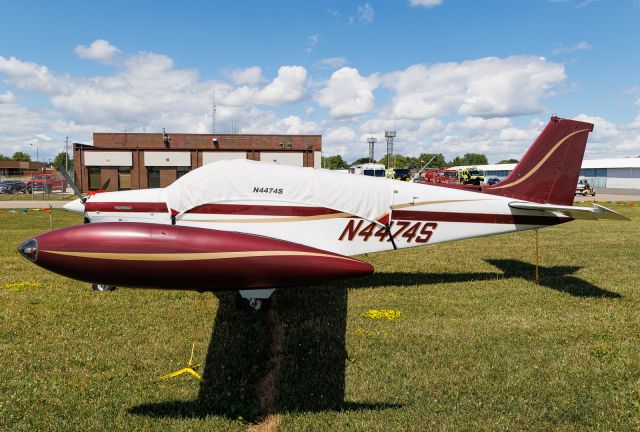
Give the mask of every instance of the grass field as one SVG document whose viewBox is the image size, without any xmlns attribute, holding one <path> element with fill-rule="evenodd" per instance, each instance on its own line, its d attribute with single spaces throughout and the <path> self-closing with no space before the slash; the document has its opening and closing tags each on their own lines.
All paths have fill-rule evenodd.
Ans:
<svg viewBox="0 0 640 432">
<path fill-rule="evenodd" d="M 365 256 L 377 269 L 372 277 L 338 284 L 277 292 L 268 313 L 237 312 L 232 294 L 120 289 L 112 293 L 95 293 L 87 285 L 41 270 L 16 254 L 17 243 L 49 228 L 48 215 L 41 212 L 0 214 L 0 431 L 137 430 L 359 430 L 368 431 L 409 430 L 640 430 L 640 207 L 611 204 L 614 209 L 634 219 L 630 222 L 574 222 L 540 231 L 541 286 L 534 283 L 534 232 L 528 232 Z M 205 381 L 201 384 L 187 375 L 160 382 L 158 376 L 186 366 L 192 341 L 196 343 L 195 357 Z M 393 309 L 402 312 L 397 320 L 374 320 L 363 316 L 369 309 Z M 54 226 L 81 223 L 80 217 L 54 210 Z"/>
<path fill-rule="evenodd" d="M 39 201 L 43 200 L 52 201 L 69 200 L 77 198 L 73 193 L 44 193 L 40 191 L 35 191 L 34 194 L 29 193 L 27 194 L 17 193 L 19 194 L 0 194 L 0 201 L 29 201 L 34 200 Z"/>
</svg>

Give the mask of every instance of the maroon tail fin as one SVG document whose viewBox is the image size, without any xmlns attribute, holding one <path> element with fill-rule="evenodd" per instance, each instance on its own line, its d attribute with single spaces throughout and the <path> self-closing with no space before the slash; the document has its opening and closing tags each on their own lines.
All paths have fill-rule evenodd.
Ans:
<svg viewBox="0 0 640 432">
<path fill-rule="evenodd" d="M 492 186 L 483 187 L 483 192 L 540 203 L 547 203 L 563 205 L 572 205 L 589 132 L 593 131 L 593 124 L 553 116 L 547 125 L 513 170 L 503 181 Z"/>
</svg>

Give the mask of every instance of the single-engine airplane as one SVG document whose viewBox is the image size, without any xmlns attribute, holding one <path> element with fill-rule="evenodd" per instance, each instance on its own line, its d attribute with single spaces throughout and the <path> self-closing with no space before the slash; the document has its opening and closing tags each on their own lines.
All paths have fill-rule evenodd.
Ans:
<svg viewBox="0 0 640 432">
<path fill-rule="evenodd" d="M 594 129 L 592 124 L 553 116 L 544 129 L 508 177 L 493 186 L 421 184 L 314 169 L 267 164 L 244 160 L 219 161 L 193 170 L 165 188 L 99 193 L 65 204 L 66 209 L 84 216 L 85 224 L 46 232 L 21 244 L 18 249 L 23 256 L 41 267 L 68 277 L 109 287 L 114 286 L 195 290 L 237 290 L 256 309 L 278 288 L 304 285 L 367 275 L 374 271 L 371 265 L 350 256 L 544 227 L 581 219 L 627 219 L 622 215 L 596 204 L 592 207 L 573 207 L 573 198 L 588 135 Z"/>
</svg>

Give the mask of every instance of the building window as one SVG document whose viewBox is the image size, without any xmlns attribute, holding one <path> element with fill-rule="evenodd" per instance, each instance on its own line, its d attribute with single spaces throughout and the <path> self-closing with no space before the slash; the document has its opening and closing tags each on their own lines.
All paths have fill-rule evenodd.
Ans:
<svg viewBox="0 0 640 432">
<path fill-rule="evenodd" d="M 118 190 L 131 190 L 131 167 L 118 167 Z"/>
<path fill-rule="evenodd" d="M 176 179 L 178 179 L 189 172 L 190 171 L 190 167 L 185 166 L 181 166 L 176 168 Z"/>
<path fill-rule="evenodd" d="M 160 188 L 160 168 L 158 167 L 147 167 L 148 184 L 148 188 Z"/>
<path fill-rule="evenodd" d="M 97 167 L 91 166 L 93 167 L 87 167 L 88 173 L 88 187 L 90 191 L 96 191 L 100 189 L 101 185 L 101 167 Z"/>
</svg>

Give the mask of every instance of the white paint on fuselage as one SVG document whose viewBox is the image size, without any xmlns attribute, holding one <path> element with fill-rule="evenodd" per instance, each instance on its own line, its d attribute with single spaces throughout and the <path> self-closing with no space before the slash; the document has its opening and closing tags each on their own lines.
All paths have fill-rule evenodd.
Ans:
<svg viewBox="0 0 640 432">
<path fill-rule="evenodd" d="M 383 236 L 362 235 L 362 229 L 372 222 L 363 220 L 357 234 L 350 239 L 348 235 L 339 240 L 351 220 L 355 225 L 362 220 L 356 217 L 320 218 L 293 218 L 286 216 L 265 216 L 218 214 L 181 213 L 176 218 L 176 225 L 248 233 L 280 239 L 345 255 L 354 255 L 394 249 L 393 244 Z M 399 211 L 502 215 L 563 216 L 555 213 L 511 209 L 509 205 L 514 199 L 464 190 L 390 180 L 394 183 L 393 208 Z M 538 225 L 521 225 L 496 223 L 433 221 L 438 227 L 425 226 L 430 220 L 420 221 L 419 230 L 433 231 L 427 243 L 420 243 L 415 240 L 426 236 L 393 237 L 398 248 L 405 248 L 542 227 Z M 171 213 L 90 212 L 86 214 L 92 223 L 125 221 L 171 224 Z M 165 202 L 162 189 L 99 193 L 89 198 L 95 202 Z M 313 207 L 304 203 L 289 203 L 263 199 L 247 201 L 210 202 L 213 204 L 245 204 L 257 206 L 276 206 L 291 205 Z M 373 181 L 371 187 L 362 193 L 380 193 Z M 351 185 L 346 181 L 343 188 L 348 189 Z M 419 221 L 408 221 L 411 227 Z M 399 227 L 396 220 L 393 232 Z"/>
</svg>

